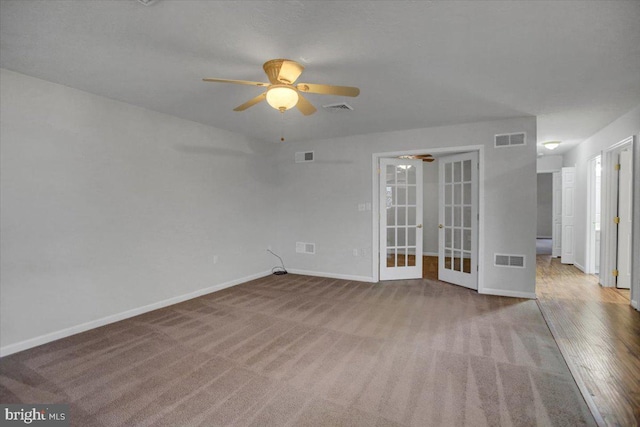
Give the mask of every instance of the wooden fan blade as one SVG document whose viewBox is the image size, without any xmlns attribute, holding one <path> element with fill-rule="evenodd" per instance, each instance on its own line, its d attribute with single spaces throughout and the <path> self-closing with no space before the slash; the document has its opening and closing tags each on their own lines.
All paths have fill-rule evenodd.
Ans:
<svg viewBox="0 0 640 427">
<path fill-rule="evenodd" d="M 229 83 L 240 84 L 265 87 L 270 85 L 269 84 L 269 83 L 258 82 L 241 80 L 219 79 L 215 78 L 203 78 L 203 81 L 208 82 L 218 82 Z"/>
<path fill-rule="evenodd" d="M 429 158 L 423 158 L 423 162 L 431 162 L 435 161 L 435 158 L 431 157 Z"/>
<path fill-rule="evenodd" d="M 296 106 L 301 113 L 306 116 L 310 115 L 316 112 L 317 111 L 315 107 L 305 98 L 300 93 L 299 95 L 298 104 L 297 102 Z"/>
<path fill-rule="evenodd" d="M 296 86 L 299 91 L 307 93 L 313 93 L 329 95 L 338 95 L 345 96 L 354 97 L 358 96 L 360 92 L 359 88 L 355 87 L 341 86 L 336 86 L 319 84 L 305 83 L 300 83 Z"/>
<path fill-rule="evenodd" d="M 235 108 L 234 107 L 234 111 L 243 111 L 252 106 L 266 99 L 266 91 L 243 104 Z"/>
<path fill-rule="evenodd" d="M 296 62 L 288 60 L 284 60 L 279 71 L 278 80 L 283 83 L 289 84 L 293 84 L 301 74 L 304 70 L 304 66 Z"/>
</svg>

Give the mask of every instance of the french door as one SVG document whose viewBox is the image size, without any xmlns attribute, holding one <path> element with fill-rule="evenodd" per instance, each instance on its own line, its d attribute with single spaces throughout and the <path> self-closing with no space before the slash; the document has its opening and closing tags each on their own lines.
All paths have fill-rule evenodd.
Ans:
<svg viewBox="0 0 640 427">
<path fill-rule="evenodd" d="M 423 232 L 422 234 L 423 210 L 423 167 L 422 160 L 381 158 L 380 163 L 380 202 L 379 206 L 380 244 L 380 280 L 394 280 L 422 278 L 422 272 Z"/>
<path fill-rule="evenodd" d="M 477 258 L 478 248 L 478 152 L 470 152 L 438 158 L 439 166 L 439 245 L 438 276 L 439 280 L 474 289 L 478 289 L 478 262 Z"/>
</svg>

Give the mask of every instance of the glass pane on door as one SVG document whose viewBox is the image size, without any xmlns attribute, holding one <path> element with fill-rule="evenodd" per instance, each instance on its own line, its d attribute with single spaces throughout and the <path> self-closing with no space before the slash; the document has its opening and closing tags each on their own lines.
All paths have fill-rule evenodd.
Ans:
<svg viewBox="0 0 640 427">
<path fill-rule="evenodd" d="M 451 258 L 444 263 L 444 268 L 470 274 L 469 261 L 465 265 L 466 255 L 470 249 L 471 223 L 471 160 L 463 160 L 454 162 L 446 163 L 444 171 L 444 189 L 445 193 L 444 204 L 444 243 L 445 254 L 450 254 Z"/>
</svg>

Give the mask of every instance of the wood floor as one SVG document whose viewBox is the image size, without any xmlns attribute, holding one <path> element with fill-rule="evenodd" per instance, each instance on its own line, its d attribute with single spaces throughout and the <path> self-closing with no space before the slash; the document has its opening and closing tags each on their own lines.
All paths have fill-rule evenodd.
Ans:
<svg viewBox="0 0 640 427">
<path fill-rule="evenodd" d="M 592 398 L 606 425 L 613 426 L 640 426 L 640 313 L 629 306 L 629 291 L 600 287 L 595 276 L 584 274 L 573 266 L 561 264 L 559 260 L 540 254 L 537 258 L 537 279 L 536 290 L 539 305 L 555 336 L 557 342 L 574 371 L 581 379 Z"/>
</svg>

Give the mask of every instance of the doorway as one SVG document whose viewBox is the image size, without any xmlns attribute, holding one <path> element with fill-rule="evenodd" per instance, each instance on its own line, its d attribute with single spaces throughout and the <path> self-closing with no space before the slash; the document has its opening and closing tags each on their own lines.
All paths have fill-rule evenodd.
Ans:
<svg viewBox="0 0 640 427">
<path fill-rule="evenodd" d="M 374 215 L 374 247 L 379 248 L 373 273 L 374 280 L 420 279 L 425 274 L 422 263 L 423 259 L 429 260 L 423 266 L 428 269 L 434 267 L 433 258 L 437 261 L 438 279 L 474 289 L 480 289 L 482 279 L 477 269 L 482 231 L 480 197 L 482 190 L 480 173 L 483 155 L 481 146 L 462 147 L 454 151 L 450 148 L 417 150 L 409 152 L 377 153 L 373 155 L 374 169 L 374 205 L 378 210 L 379 215 Z M 424 157 L 426 152 L 435 158 L 436 163 L 424 163 L 422 179 L 418 177 L 416 165 L 408 160 L 412 157 Z M 417 196 L 423 190 L 422 197 Z"/>
<path fill-rule="evenodd" d="M 600 282 L 603 286 L 624 289 L 631 285 L 631 276 L 632 260 L 631 255 L 633 204 L 632 205 L 633 183 L 632 176 L 634 167 L 632 154 L 634 142 L 634 138 L 630 137 L 616 144 L 604 151 L 602 159 L 602 196 L 601 225 L 602 233 L 601 237 Z"/>
<path fill-rule="evenodd" d="M 536 251 L 536 255 L 551 255 L 553 247 L 553 228 L 554 224 L 553 211 L 553 173 L 537 173 L 537 228 Z"/>
</svg>

